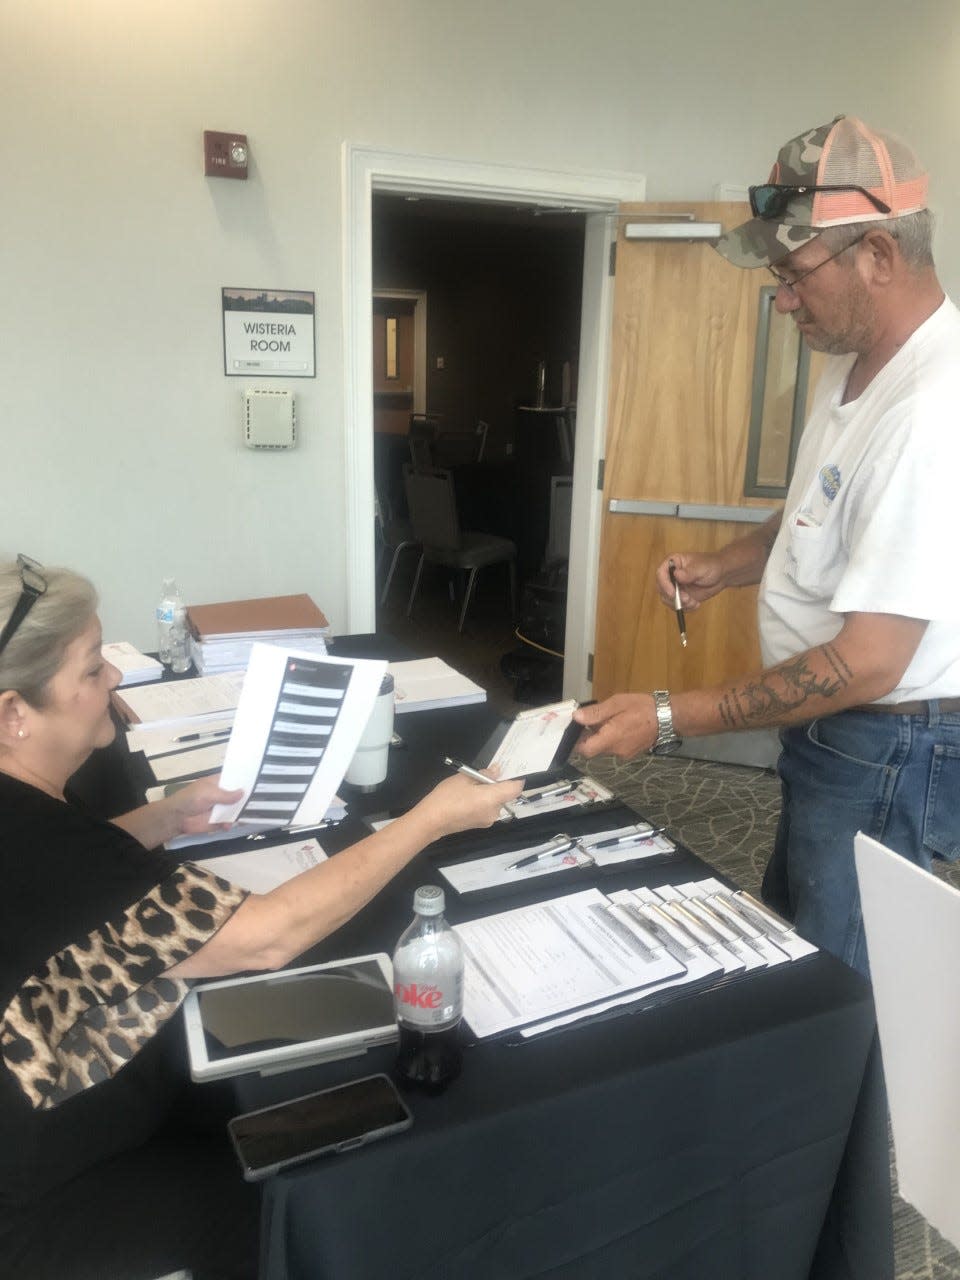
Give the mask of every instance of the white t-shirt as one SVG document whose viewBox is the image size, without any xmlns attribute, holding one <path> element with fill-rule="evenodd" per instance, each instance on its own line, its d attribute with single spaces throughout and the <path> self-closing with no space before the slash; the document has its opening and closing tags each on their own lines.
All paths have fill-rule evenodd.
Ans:
<svg viewBox="0 0 960 1280">
<path fill-rule="evenodd" d="M 759 624 L 764 664 L 770 666 L 835 637 L 849 612 L 887 613 L 931 620 L 917 651 L 899 685 L 881 701 L 892 702 L 960 695 L 960 314 L 949 298 L 907 341 L 856 400 L 844 405 L 840 401 L 855 356 L 835 358 L 821 379 L 800 447 L 779 533 L 768 560 L 759 595 Z"/>
</svg>

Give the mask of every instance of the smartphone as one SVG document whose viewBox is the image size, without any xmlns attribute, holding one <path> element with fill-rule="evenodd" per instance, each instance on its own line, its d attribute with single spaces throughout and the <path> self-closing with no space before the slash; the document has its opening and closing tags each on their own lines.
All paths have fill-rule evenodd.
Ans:
<svg viewBox="0 0 960 1280">
<path fill-rule="evenodd" d="M 342 1153 L 405 1130 L 412 1125 L 412 1115 L 393 1083 L 385 1074 L 376 1074 L 233 1118 L 228 1124 L 228 1131 L 247 1181 L 257 1181 L 288 1167 L 327 1154 Z"/>
</svg>

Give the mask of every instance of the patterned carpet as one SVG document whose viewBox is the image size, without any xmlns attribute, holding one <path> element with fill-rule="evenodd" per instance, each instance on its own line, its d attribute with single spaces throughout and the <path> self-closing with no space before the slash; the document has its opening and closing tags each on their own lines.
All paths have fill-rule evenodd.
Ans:
<svg viewBox="0 0 960 1280">
<path fill-rule="evenodd" d="M 773 841 L 780 807 L 779 783 L 772 771 L 690 760 L 645 758 L 625 763 L 608 758 L 590 763 L 591 774 L 614 790 L 650 820 L 667 826 L 685 845 L 752 892 L 757 892 Z M 960 1280 L 960 1256 L 909 1204 L 894 1195 L 894 1230 L 897 1280 Z M 953 868 L 943 874 L 960 888 L 960 874 Z M 896 1187 L 894 1158 L 891 1146 L 891 1169 Z"/>
</svg>

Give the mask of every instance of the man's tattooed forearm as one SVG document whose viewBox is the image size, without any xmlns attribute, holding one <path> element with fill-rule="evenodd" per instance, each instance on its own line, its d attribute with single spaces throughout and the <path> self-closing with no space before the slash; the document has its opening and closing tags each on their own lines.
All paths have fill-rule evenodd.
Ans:
<svg viewBox="0 0 960 1280">
<path fill-rule="evenodd" d="M 741 729 L 798 720 L 796 713 L 812 700 L 833 698 L 845 689 L 853 677 L 853 673 L 833 646 L 828 644 L 820 647 L 815 653 L 823 655 L 824 662 L 815 665 L 822 670 L 815 671 L 810 661 L 811 655 L 804 654 L 785 662 L 765 673 L 758 679 L 730 689 L 719 702 L 719 713 L 725 725 L 731 729 Z M 814 718 L 819 713 L 812 707 L 809 718 Z"/>
</svg>

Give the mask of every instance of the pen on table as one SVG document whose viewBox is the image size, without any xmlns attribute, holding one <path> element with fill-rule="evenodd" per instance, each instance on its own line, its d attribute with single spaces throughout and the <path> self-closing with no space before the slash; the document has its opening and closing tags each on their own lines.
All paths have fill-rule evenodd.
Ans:
<svg viewBox="0 0 960 1280">
<path fill-rule="evenodd" d="M 663 833 L 667 828 L 662 827 L 654 827 L 644 831 L 631 833 L 594 842 L 582 842 L 583 846 L 590 850 L 616 848 L 638 843 Z"/>
<path fill-rule="evenodd" d="M 498 780 L 487 775 L 456 759 L 444 755 L 443 760 L 444 764 L 462 774 L 478 781 L 489 784 L 496 784 Z"/>
<path fill-rule="evenodd" d="M 575 789 L 578 784 L 576 781 L 567 781 L 532 789 L 528 792 L 524 792 L 512 803 L 517 804 L 533 803 L 540 800 L 565 794 Z"/>
<path fill-rule="evenodd" d="M 675 575 L 675 568 L 672 560 L 668 565 L 670 579 L 674 589 L 674 604 L 680 635 L 681 643 L 683 647 L 687 647 L 687 637 L 685 625 L 685 616 L 681 601 L 680 588 Z"/>
<path fill-rule="evenodd" d="M 194 732 L 178 736 L 172 740 L 176 742 L 186 742 L 207 739 L 216 739 L 230 736 L 232 730 L 226 728 L 225 730 L 202 732 Z"/>
<path fill-rule="evenodd" d="M 546 858 L 552 857 L 568 851 L 574 847 L 575 843 L 572 839 L 564 838 L 565 842 L 558 843 L 532 854 L 527 855 L 506 866 L 508 870 L 518 869 L 535 863 Z"/>
</svg>

